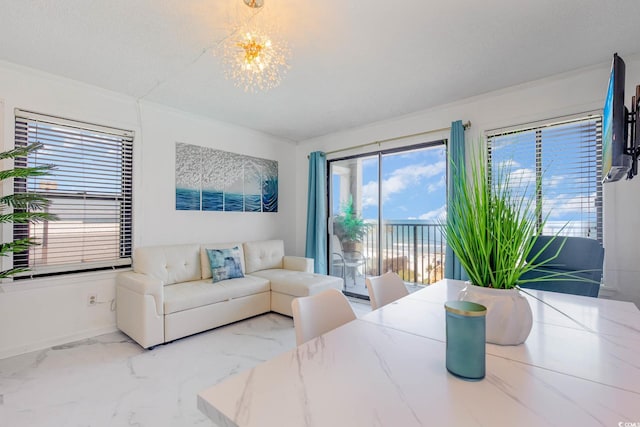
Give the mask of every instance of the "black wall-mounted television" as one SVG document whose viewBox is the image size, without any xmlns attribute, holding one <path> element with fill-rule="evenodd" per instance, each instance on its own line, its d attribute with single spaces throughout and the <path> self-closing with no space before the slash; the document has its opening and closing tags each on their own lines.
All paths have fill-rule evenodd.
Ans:
<svg viewBox="0 0 640 427">
<path fill-rule="evenodd" d="M 631 137 L 632 142 L 631 147 L 631 151 L 633 156 L 632 167 L 629 173 L 629 179 L 638 174 L 638 159 L 640 147 L 640 85 L 637 85 L 635 95 L 632 99 L 632 118 Z"/>
<path fill-rule="evenodd" d="M 603 158 L 602 170 L 603 182 L 612 182 L 628 176 L 634 162 L 634 157 L 630 152 L 628 145 L 628 111 L 624 104 L 625 76 L 625 63 L 618 55 L 614 54 L 603 113 L 603 128 L 602 151 Z"/>
</svg>

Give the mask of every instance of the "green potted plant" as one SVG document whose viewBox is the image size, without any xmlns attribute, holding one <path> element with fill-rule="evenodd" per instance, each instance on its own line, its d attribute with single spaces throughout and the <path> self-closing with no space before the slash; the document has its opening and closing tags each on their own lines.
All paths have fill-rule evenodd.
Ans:
<svg viewBox="0 0 640 427">
<path fill-rule="evenodd" d="M 27 192 L 23 193 L 3 195 L 0 199 L 0 223 L 32 223 L 56 220 L 56 216 L 47 212 L 46 208 L 51 204 L 49 200 L 36 194 Z M 33 177 L 47 175 L 53 166 L 38 166 L 34 167 L 18 167 L 0 170 L 0 182 L 10 178 L 17 179 L 27 179 Z M 40 244 L 32 238 L 28 237 L 0 243 L 0 256 L 4 257 L 12 253 L 24 252 L 29 247 Z M 33 143 L 28 145 L 0 153 L 0 160 L 13 159 L 26 156 L 42 147 L 41 143 Z M 0 279 L 6 278 L 27 270 L 26 268 L 17 267 L 0 271 Z"/>
<path fill-rule="evenodd" d="M 532 327 L 532 314 L 528 302 L 519 292 L 517 286 L 523 274 L 553 260 L 558 254 L 560 249 L 550 258 L 541 260 L 540 255 L 547 246 L 535 254 L 531 254 L 537 232 L 543 228 L 546 219 L 537 225 L 536 209 L 532 199 L 526 195 L 527 191 L 522 191 L 522 182 L 512 182 L 510 167 L 495 163 L 490 171 L 484 155 L 476 155 L 471 162 L 469 174 L 463 170 L 456 170 L 460 179 L 455 182 L 448 208 L 447 222 L 441 222 L 442 231 L 447 242 L 470 278 L 468 285 L 460 294 L 460 299 L 476 302 L 487 306 L 487 342 L 504 345 L 516 345 L 525 341 Z M 535 184 L 535 191 L 542 185 L 538 180 Z"/>
<path fill-rule="evenodd" d="M 361 216 L 356 213 L 353 202 L 352 195 L 342 207 L 340 215 L 335 218 L 334 223 L 334 234 L 340 239 L 344 252 L 361 252 L 361 247 L 358 247 L 368 230 L 369 225 L 364 220 Z"/>
</svg>

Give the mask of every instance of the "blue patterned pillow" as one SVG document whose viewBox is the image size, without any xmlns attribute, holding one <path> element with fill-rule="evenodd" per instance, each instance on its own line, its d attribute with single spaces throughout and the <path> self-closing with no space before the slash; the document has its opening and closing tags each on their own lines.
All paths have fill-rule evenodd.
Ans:
<svg viewBox="0 0 640 427">
<path fill-rule="evenodd" d="M 206 249 L 210 264 L 212 273 L 213 283 L 228 279 L 244 277 L 240 260 L 241 254 L 238 247 L 223 249 Z"/>
</svg>

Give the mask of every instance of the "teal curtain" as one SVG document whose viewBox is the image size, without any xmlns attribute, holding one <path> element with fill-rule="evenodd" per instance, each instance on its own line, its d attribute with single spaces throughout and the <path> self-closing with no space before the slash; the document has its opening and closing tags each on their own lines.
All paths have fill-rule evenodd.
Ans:
<svg viewBox="0 0 640 427">
<path fill-rule="evenodd" d="M 308 199 L 307 208 L 307 218 L 306 241 L 305 256 L 314 259 L 314 272 L 320 274 L 327 274 L 327 217 L 326 206 L 327 200 L 326 177 L 326 160 L 325 153 L 321 152 L 312 152 L 309 157 Z"/>
<path fill-rule="evenodd" d="M 447 198 L 451 199 L 455 187 L 454 183 L 460 179 L 460 174 L 465 172 L 465 154 L 464 127 L 462 121 L 460 120 L 452 123 L 451 128 L 451 135 L 448 144 L 449 167 L 448 186 Z M 445 258 L 445 278 L 461 280 L 469 280 L 468 275 L 451 249 L 447 244 Z"/>
</svg>

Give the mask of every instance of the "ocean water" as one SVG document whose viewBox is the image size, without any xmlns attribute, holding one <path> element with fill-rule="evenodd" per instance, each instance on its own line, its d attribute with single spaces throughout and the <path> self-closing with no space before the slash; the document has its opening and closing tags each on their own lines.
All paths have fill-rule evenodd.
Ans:
<svg viewBox="0 0 640 427">
<path fill-rule="evenodd" d="M 415 244 L 421 247 L 429 248 L 428 251 L 433 251 L 443 244 L 443 236 L 440 228 L 437 224 L 413 220 L 402 220 L 397 222 L 391 221 L 385 223 L 383 237 L 387 246 L 402 248 L 407 249 Z"/>
<path fill-rule="evenodd" d="M 242 194 L 230 193 L 224 193 L 224 211 L 242 212 L 244 207 L 244 197 Z"/>
<path fill-rule="evenodd" d="M 259 195 L 245 195 L 244 198 L 244 204 L 245 202 L 244 211 L 247 212 L 260 212 L 262 211 L 261 200 L 261 196 Z"/>
<path fill-rule="evenodd" d="M 224 211 L 224 193 L 217 191 L 202 191 L 202 211 Z"/>
<path fill-rule="evenodd" d="M 246 195 L 235 193 L 225 193 L 218 191 L 202 191 L 202 201 L 200 198 L 201 194 L 199 190 L 186 189 L 180 188 L 176 188 L 176 210 L 183 210 L 223 211 L 240 212 L 277 212 L 278 206 L 277 181 L 275 179 L 275 187 L 271 181 L 270 185 L 263 185 L 263 189 L 270 190 L 262 195 L 258 194 L 254 195 Z"/>
<path fill-rule="evenodd" d="M 176 210 L 200 210 L 200 191 L 190 189 L 176 188 Z"/>
<path fill-rule="evenodd" d="M 263 183 L 262 208 L 263 212 L 278 212 L 278 181 L 277 177 L 272 177 L 267 179 Z"/>
</svg>

